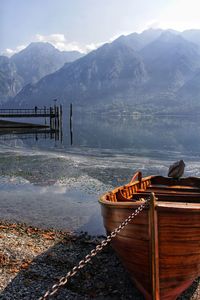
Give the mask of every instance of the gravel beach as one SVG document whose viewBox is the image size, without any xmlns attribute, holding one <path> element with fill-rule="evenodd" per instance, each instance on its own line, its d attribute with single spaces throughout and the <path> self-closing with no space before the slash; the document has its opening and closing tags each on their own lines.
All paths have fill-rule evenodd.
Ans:
<svg viewBox="0 0 200 300">
<path fill-rule="evenodd" d="M 46 230 L 28 226 L 24 224 L 13 224 L 5 222 L 0 222 L 0 288 L 1 292 L 0 299 L 3 300 L 39 299 L 48 289 L 70 270 L 103 239 L 103 237 L 92 237 L 85 233 L 78 235 L 69 232 L 50 230 Z M 143 296 L 132 284 L 127 273 L 124 269 L 110 246 L 108 246 L 89 262 L 87 266 L 80 271 L 63 287 L 53 296 L 49 299 L 94 299 L 99 300 L 120 299 L 124 299 L 144 300 Z M 193 284 L 178 300 L 200 299 L 200 279 L 197 279 Z"/>
</svg>

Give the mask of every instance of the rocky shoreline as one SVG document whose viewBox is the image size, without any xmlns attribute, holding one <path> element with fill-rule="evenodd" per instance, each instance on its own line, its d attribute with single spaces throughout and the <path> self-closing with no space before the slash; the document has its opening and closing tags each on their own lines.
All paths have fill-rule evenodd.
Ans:
<svg viewBox="0 0 200 300">
<path fill-rule="evenodd" d="M 0 282 L 1 300 L 32 300 L 39 299 L 54 284 L 71 269 L 100 242 L 102 241 L 103 237 L 92 237 L 85 233 L 78 235 L 65 231 L 58 231 L 51 229 L 46 230 L 33 227 L 23 224 L 9 223 L 4 221 L 0 221 Z M 100 300 L 118 299 L 127 300 L 129 299 L 140 300 L 144 299 L 140 292 L 133 286 L 126 271 L 124 269 L 110 246 L 107 246 L 105 249 L 90 261 L 86 267 L 82 269 L 63 287 L 53 296 L 49 299 L 83 299 L 87 300 L 91 299 Z M 178 300 L 189 300 L 200 299 L 200 280 L 197 279 L 193 284 Z"/>
</svg>

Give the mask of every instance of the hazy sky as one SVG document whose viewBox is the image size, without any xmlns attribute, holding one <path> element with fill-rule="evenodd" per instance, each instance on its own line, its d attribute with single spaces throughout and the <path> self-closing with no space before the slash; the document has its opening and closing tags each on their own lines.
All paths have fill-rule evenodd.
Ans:
<svg viewBox="0 0 200 300">
<path fill-rule="evenodd" d="M 49 41 L 61 50 L 74 50 L 88 51 L 105 42 L 110 41 L 121 34 L 127 34 L 133 32 L 140 32 L 146 28 L 157 27 L 166 29 L 171 28 L 182 31 L 193 28 L 200 29 L 200 0 L 124 0 L 0 0 L 0 53 L 12 54 L 26 46 L 31 42 L 36 41 Z"/>
</svg>

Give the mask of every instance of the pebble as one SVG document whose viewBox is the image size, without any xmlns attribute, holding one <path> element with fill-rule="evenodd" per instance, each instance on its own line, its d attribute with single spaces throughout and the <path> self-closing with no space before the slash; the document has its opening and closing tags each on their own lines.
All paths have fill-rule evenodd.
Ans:
<svg viewBox="0 0 200 300">
<path fill-rule="evenodd" d="M 44 295 L 46 291 L 70 270 L 101 241 L 103 237 L 90 237 L 86 232 L 77 237 L 71 233 L 61 232 L 30 227 L 24 224 L 10 224 L 0 222 L 0 226 L 2 235 L 0 240 L 1 250 L 5 257 L 9 257 L 7 263 L 1 264 L 0 280 L 1 300 L 35 300 Z M 77 300 L 87 300 L 91 299 L 98 300 L 145 300 L 141 294 L 133 285 L 126 271 L 121 264 L 110 246 L 108 246 L 91 261 L 63 287 L 53 296 L 49 299 L 64 300 L 62 299 Z M 200 300 L 200 280 L 196 280 L 193 284 L 178 300 Z M 11 234 L 14 229 L 17 234 Z"/>
</svg>

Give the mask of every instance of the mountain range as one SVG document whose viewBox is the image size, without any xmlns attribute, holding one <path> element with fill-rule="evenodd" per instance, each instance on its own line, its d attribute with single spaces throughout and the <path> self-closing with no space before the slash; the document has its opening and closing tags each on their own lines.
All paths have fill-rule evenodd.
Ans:
<svg viewBox="0 0 200 300">
<path fill-rule="evenodd" d="M 62 67 L 65 63 L 74 61 L 84 55 L 76 51 L 60 51 L 49 43 L 36 42 L 38 43 L 32 43 L 27 47 L 21 51 L 15 54 L 10 58 L 4 56 L 0 56 L 0 97 L 1 103 L 15 96 L 25 85 L 29 84 L 33 84 L 40 80 L 43 77 L 56 71 Z"/>
<path fill-rule="evenodd" d="M 25 85 L 17 95 L 9 102 L 9 106 L 31 107 L 37 105 L 39 106 L 52 104 L 52 99 L 58 98 L 59 102 L 66 106 L 72 101 L 79 109 L 119 112 L 138 112 L 191 113 L 197 111 L 200 107 L 200 30 L 189 30 L 182 32 L 178 32 L 173 30 L 151 29 L 142 32 L 141 34 L 135 33 L 125 36 L 121 36 L 112 42 L 104 45 L 82 57 L 64 65 L 48 75 L 44 76 L 43 67 L 39 68 L 36 79 L 33 74 L 34 68 L 30 68 L 26 76 L 29 84 Z M 23 64 L 16 64 L 16 56 L 9 60 L 9 66 L 14 65 L 16 70 L 9 73 L 11 77 L 18 77 L 14 80 L 14 90 L 17 90 L 17 81 L 24 80 L 24 70 L 33 64 L 36 65 L 30 57 L 27 62 L 22 58 Z M 19 58 L 23 53 L 17 54 Z M 48 64 L 45 65 L 48 71 Z"/>
</svg>

